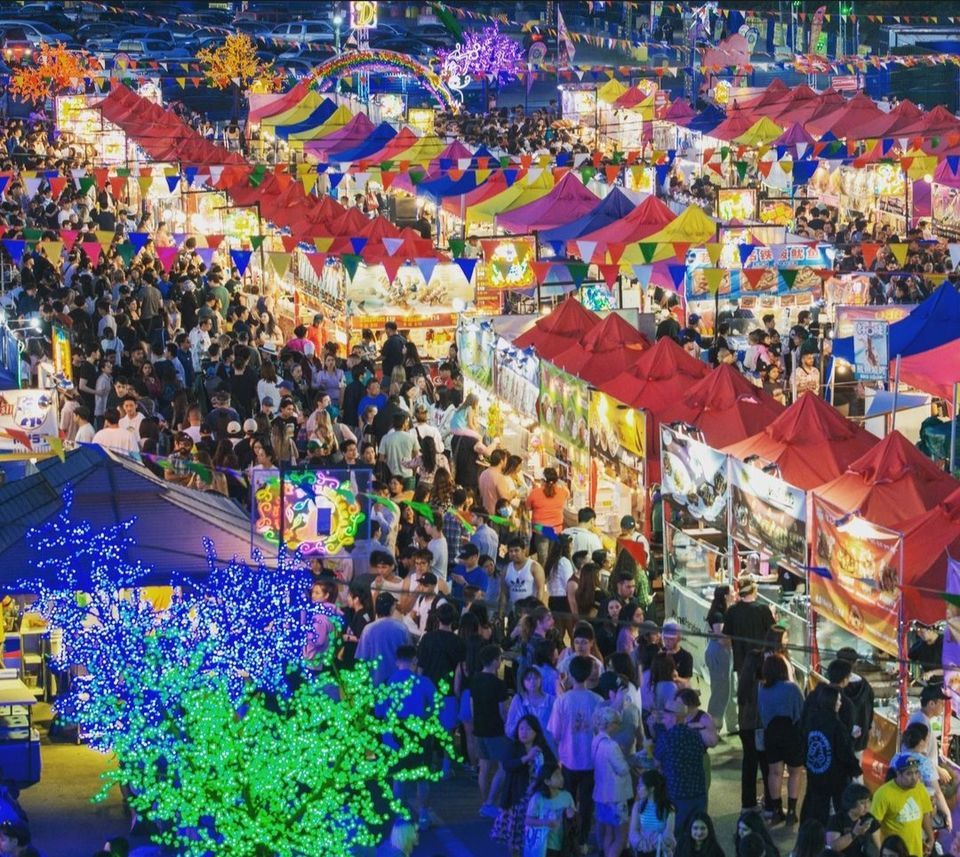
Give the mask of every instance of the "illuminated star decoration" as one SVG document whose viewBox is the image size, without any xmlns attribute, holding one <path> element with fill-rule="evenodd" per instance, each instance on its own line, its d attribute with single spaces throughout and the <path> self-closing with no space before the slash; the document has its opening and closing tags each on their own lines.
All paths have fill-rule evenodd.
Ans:
<svg viewBox="0 0 960 857">
<path fill-rule="evenodd" d="M 28 534 L 40 577 L 18 587 L 37 596 L 34 609 L 63 634 L 63 647 L 54 669 L 84 668 L 56 705 L 58 715 L 77 724 L 93 747 L 113 754 L 118 765 L 105 774 L 100 800 L 116 785 L 127 787 L 131 806 L 161 829 L 154 839 L 187 857 L 314 854 L 349 857 L 357 846 L 376 846 L 391 820 L 407 811 L 393 796 L 392 782 L 439 778 L 425 763 L 431 744 L 453 755 L 448 725 L 440 722 L 444 686 L 420 716 L 407 716 L 402 704 L 412 682 L 372 686 L 369 662 L 338 670 L 335 658 L 342 619 L 331 605 L 310 605 L 306 598 L 309 577 L 296 556 L 282 551 L 275 569 L 258 559 L 255 569 L 236 559 L 224 564 L 206 539 L 209 573 L 205 581 L 183 581 L 167 607 L 156 608 L 141 585 L 152 570 L 132 559 L 134 519 L 100 529 L 71 517 L 72 491 L 66 487 L 62 513 Z M 330 626 L 330 642 L 314 662 L 303 662 L 304 643 L 318 611 Z"/>
</svg>

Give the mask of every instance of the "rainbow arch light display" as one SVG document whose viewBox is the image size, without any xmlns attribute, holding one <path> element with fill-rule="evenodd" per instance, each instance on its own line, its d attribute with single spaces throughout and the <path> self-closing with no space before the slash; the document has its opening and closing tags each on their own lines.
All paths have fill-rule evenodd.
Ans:
<svg viewBox="0 0 960 857">
<path fill-rule="evenodd" d="M 441 106 L 448 110 L 457 111 L 459 105 L 450 90 L 437 73 L 427 66 L 406 55 L 391 51 L 371 49 L 346 52 L 319 65 L 312 71 L 312 78 L 319 83 L 359 71 L 367 71 L 406 74 L 419 80 Z"/>
</svg>

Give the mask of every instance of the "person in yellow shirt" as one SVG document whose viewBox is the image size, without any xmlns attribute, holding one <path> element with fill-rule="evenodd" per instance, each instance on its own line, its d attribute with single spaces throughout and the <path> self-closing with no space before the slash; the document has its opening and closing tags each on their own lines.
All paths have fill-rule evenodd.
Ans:
<svg viewBox="0 0 960 857">
<path fill-rule="evenodd" d="M 873 834 L 878 853 L 884 837 L 897 834 L 904 842 L 911 857 L 926 857 L 933 851 L 934 837 L 932 814 L 933 808 L 926 790 L 921 781 L 919 760 L 910 754 L 899 753 L 891 760 L 891 768 L 895 774 L 895 778 L 887 782 L 874 793 L 870 811 L 880 826 Z"/>
</svg>

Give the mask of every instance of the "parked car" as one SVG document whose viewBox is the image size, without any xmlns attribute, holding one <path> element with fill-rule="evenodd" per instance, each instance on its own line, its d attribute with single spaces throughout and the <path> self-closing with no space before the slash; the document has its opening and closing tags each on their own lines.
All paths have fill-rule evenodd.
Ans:
<svg viewBox="0 0 960 857">
<path fill-rule="evenodd" d="M 0 28 L 21 27 L 35 49 L 42 43 L 52 44 L 61 43 L 69 47 L 76 45 L 75 39 L 67 33 L 59 32 L 49 25 L 41 21 L 31 21 L 19 19 L 5 19 L 0 21 Z"/>
<path fill-rule="evenodd" d="M 333 42 L 335 38 L 335 28 L 329 21 L 321 20 L 305 20 L 281 24 L 273 28 L 265 37 L 288 44 L 307 44 L 321 42 Z"/>
<path fill-rule="evenodd" d="M 428 39 L 421 39 L 409 34 L 401 38 L 395 38 L 385 39 L 376 43 L 378 49 L 408 54 L 421 59 L 428 60 L 436 55 L 437 50 L 447 46 Z"/>
<path fill-rule="evenodd" d="M 182 47 L 171 48 L 165 41 L 149 39 L 124 39 L 118 43 L 116 54 L 126 54 L 134 58 L 155 60 L 164 59 L 186 59 L 192 56 L 191 52 Z"/>
<path fill-rule="evenodd" d="M 91 41 L 114 38 L 118 30 L 117 22 L 102 21 L 85 24 L 77 29 L 75 37 L 80 44 L 85 45 Z"/>
<path fill-rule="evenodd" d="M 166 31 L 152 28 L 134 27 L 121 27 L 111 36 L 89 40 L 86 47 L 89 51 L 109 55 L 117 53 L 121 42 L 125 40 L 141 40 L 145 39 L 157 43 L 163 43 L 169 50 L 173 50 L 179 46 L 175 38 Z"/>
<path fill-rule="evenodd" d="M 327 60 L 334 54 L 334 46 L 300 46 L 284 51 L 277 56 L 275 61 L 279 64 L 283 64 L 286 60 L 299 59 L 318 64 Z"/>
<path fill-rule="evenodd" d="M 23 28 L 18 26 L 10 26 L 0 31 L 0 46 L 2 50 L 3 59 L 9 63 L 20 63 L 32 56 L 33 52 L 33 44 L 28 38 Z"/>
<path fill-rule="evenodd" d="M 376 28 L 370 30 L 368 38 L 370 45 L 375 46 L 379 45 L 383 41 L 389 39 L 407 38 L 409 34 L 408 31 L 396 25 L 379 23 Z"/>
</svg>

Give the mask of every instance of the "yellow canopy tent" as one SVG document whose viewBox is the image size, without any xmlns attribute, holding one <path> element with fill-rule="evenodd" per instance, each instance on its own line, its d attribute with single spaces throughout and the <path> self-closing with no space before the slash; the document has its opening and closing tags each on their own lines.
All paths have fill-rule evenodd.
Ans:
<svg viewBox="0 0 960 857">
<path fill-rule="evenodd" d="M 717 224 L 698 205 L 691 205 L 674 220 L 658 232 L 646 237 L 644 241 L 629 245 L 625 250 L 621 258 L 621 263 L 634 264 L 644 264 L 674 257 L 673 243 L 678 243 L 696 245 L 714 241 L 717 233 Z M 639 244 L 658 245 L 650 258 L 645 258 Z"/>
<path fill-rule="evenodd" d="M 427 134 L 419 139 L 411 146 L 391 159 L 397 162 L 407 161 L 411 163 L 424 165 L 437 158 L 447 146 L 438 136 L 431 134 Z"/>
<path fill-rule="evenodd" d="M 340 105 L 325 121 L 313 127 L 290 134 L 288 138 L 288 143 L 291 148 L 301 149 L 305 142 L 322 138 L 329 134 L 341 129 L 352 120 L 353 114 L 346 106 Z"/>
<path fill-rule="evenodd" d="M 764 145 L 769 143 L 776 139 L 782 134 L 784 129 L 768 117 L 764 116 L 752 125 L 746 132 L 735 138 L 733 142 L 752 147 Z"/>
<path fill-rule="evenodd" d="M 544 169 L 537 175 L 535 170 L 531 170 L 523 181 L 519 181 L 497 194 L 467 209 L 466 218 L 467 223 L 493 223 L 496 215 L 509 211 L 537 200 L 549 193 L 555 182 L 551 171 Z"/>
<path fill-rule="evenodd" d="M 655 118 L 655 102 L 654 95 L 652 94 L 632 107 L 628 108 L 631 112 L 638 113 L 644 120 L 651 121 Z"/>
<path fill-rule="evenodd" d="M 616 79 L 612 79 L 597 90 L 597 98 L 602 101 L 611 104 L 615 102 L 628 91 L 629 88 Z"/>
<path fill-rule="evenodd" d="M 261 122 L 261 127 L 271 129 L 277 126 L 295 124 L 304 120 L 321 104 L 324 96 L 314 90 L 310 90 L 302 100 L 288 110 L 274 116 L 265 117 Z"/>
</svg>

